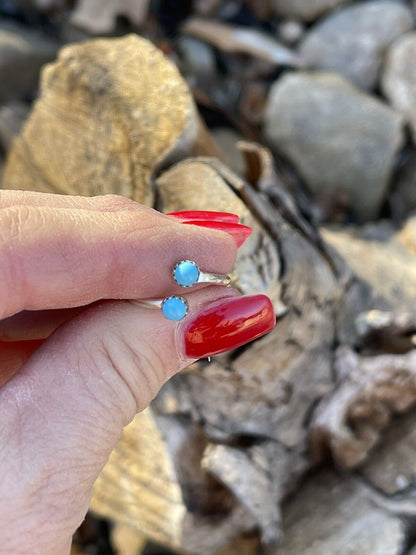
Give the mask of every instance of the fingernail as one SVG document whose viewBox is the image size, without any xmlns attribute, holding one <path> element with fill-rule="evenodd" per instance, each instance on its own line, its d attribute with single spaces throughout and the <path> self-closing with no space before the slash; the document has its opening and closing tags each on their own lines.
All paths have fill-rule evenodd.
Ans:
<svg viewBox="0 0 416 555">
<path fill-rule="evenodd" d="M 218 354 L 239 347 L 244 344 L 260 337 L 272 330 L 275 325 L 275 315 L 270 299 L 264 295 L 254 295 L 228 298 L 206 308 L 193 317 L 189 317 L 184 320 L 180 330 L 183 334 L 185 355 L 190 358 L 198 359 Z"/>
<path fill-rule="evenodd" d="M 184 224 L 193 225 L 205 228 L 218 230 L 223 231 L 231 235 L 236 241 L 237 247 L 241 246 L 252 232 L 252 230 L 250 227 L 240 224 L 236 223 L 213 221 L 198 221 L 192 220 L 181 222 Z"/>
<path fill-rule="evenodd" d="M 222 212 L 214 211 L 206 211 L 190 210 L 188 211 L 183 211 L 173 212 L 166 215 L 174 217 L 185 220 L 212 221 L 223 222 L 238 223 L 239 219 L 238 215 L 231 213 Z"/>
</svg>

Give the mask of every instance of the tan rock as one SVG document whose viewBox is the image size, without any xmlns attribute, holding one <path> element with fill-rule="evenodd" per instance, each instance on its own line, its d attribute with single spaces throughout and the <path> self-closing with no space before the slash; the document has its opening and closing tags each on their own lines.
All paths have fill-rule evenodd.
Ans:
<svg viewBox="0 0 416 555">
<path fill-rule="evenodd" d="M 123 195 L 146 204 L 152 204 L 153 195 L 150 179 L 153 171 L 169 156 L 173 158 L 196 152 L 214 152 L 210 141 L 202 129 L 190 92 L 173 64 L 149 42 L 133 34 L 119 39 L 96 40 L 66 47 L 60 53 L 57 62 L 46 67 L 42 76 L 41 93 L 21 136 L 16 140 L 5 169 L 3 186 L 12 189 L 26 189 L 59 193 L 93 195 L 111 192 Z"/>
</svg>

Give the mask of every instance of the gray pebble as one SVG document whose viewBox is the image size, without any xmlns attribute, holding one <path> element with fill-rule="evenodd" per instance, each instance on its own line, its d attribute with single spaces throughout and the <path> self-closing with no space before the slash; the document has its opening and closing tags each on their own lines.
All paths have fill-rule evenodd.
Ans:
<svg viewBox="0 0 416 555">
<path fill-rule="evenodd" d="M 54 41 L 29 30 L 16 24 L 7 23 L 0 23 L 0 103 L 27 98 L 33 95 L 38 85 L 39 73 L 43 64 L 54 59 L 56 54 L 58 45 Z"/>
<path fill-rule="evenodd" d="M 304 25 L 300 21 L 288 19 L 289 20 L 283 20 L 278 26 L 277 30 L 278 34 L 278 38 L 284 43 L 290 46 L 292 46 L 296 44 L 303 38 L 305 31 Z"/>
<path fill-rule="evenodd" d="M 403 137 L 401 117 L 388 106 L 354 87 L 344 78 L 335 74 L 299 72 L 286 74 L 272 86 L 266 107 L 264 127 L 266 135 L 272 146 L 290 160 L 317 200 L 333 199 L 337 196 L 346 196 L 357 218 L 362 221 L 375 218 L 378 214 L 394 164 L 396 154 L 403 142 Z"/>
<path fill-rule="evenodd" d="M 0 147 L 4 152 L 8 152 L 10 149 L 14 138 L 19 134 L 22 127 L 29 114 L 30 108 L 29 104 L 18 101 L 14 101 L 0 107 Z"/>
<path fill-rule="evenodd" d="M 306 36 L 300 47 L 300 54 L 309 67 L 336 71 L 348 78 L 358 86 L 365 89 L 371 89 L 376 86 L 385 50 L 395 39 L 412 28 L 413 24 L 413 17 L 410 9 L 399 3 L 389 0 L 379 0 L 363 3 L 358 3 L 335 12 L 322 21 L 317 23 Z"/>
<path fill-rule="evenodd" d="M 305 21 L 313 21 L 326 12 L 343 3 L 347 0 L 271 0 L 271 6 L 275 14 L 282 17 L 298 19 Z"/>
<path fill-rule="evenodd" d="M 386 59 L 385 69 L 382 78 L 382 89 L 394 108 L 401 112 L 410 126 L 412 133 L 414 142 L 416 143 L 416 66 L 415 62 L 416 58 L 416 31 L 399 38 L 389 49 Z"/>
</svg>

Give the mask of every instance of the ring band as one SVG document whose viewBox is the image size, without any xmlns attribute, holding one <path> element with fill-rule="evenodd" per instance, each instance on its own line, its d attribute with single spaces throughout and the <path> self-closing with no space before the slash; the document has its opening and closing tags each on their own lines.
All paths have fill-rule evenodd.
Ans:
<svg viewBox="0 0 416 555">
<path fill-rule="evenodd" d="M 178 285 L 185 288 L 190 287 L 198 283 L 207 283 L 223 285 L 229 285 L 231 282 L 231 277 L 228 275 L 215 274 L 202 272 L 194 261 L 186 260 L 182 260 L 176 264 L 172 272 L 173 278 Z M 173 295 L 163 299 L 143 300 L 138 301 L 138 302 L 151 308 L 159 308 L 166 319 L 174 321 L 180 321 L 188 314 L 189 308 L 188 302 L 184 297 Z"/>
<path fill-rule="evenodd" d="M 174 321 L 179 321 L 183 319 L 187 314 L 189 310 L 189 306 L 185 298 L 178 296 L 170 296 L 163 299 L 147 300 L 142 300 L 138 302 L 145 305 L 151 308 L 156 308 L 161 309 L 162 313 L 166 319 Z"/>
<path fill-rule="evenodd" d="M 182 260 L 175 265 L 172 274 L 175 281 L 178 284 L 182 287 L 190 287 L 198 283 L 208 283 L 228 286 L 231 282 L 231 277 L 228 275 L 206 273 L 201 271 L 195 262 L 188 260 Z"/>
</svg>

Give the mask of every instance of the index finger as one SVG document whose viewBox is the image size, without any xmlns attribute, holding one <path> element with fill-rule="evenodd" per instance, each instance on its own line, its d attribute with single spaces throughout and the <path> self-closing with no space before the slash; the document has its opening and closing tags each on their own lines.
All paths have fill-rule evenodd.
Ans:
<svg viewBox="0 0 416 555">
<path fill-rule="evenodd" d="M 137 205 L 137 209 L 91 210 L 90 200 L 85 199 L 86 209 L 79 207 L 79 199 L 76 207 L 22 204 L 0 208 L 0 220 L 2 232 L 0 239 L 0 319 L 24 310 L 54 309 L 86 305 L 100 299 L 125 299 L 163 297 L 181 291 L 172 278 L 172 269 L 179 260 L 189 259 L 195 261 L 203 272 L 226 273 L 232 268 L 236 254 L 236 243 L 230 235 L 220 231 L 182 224 L 178 219 L 168 217 L 154 210 Z"/>
</svg>

